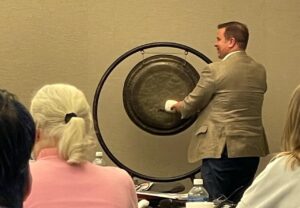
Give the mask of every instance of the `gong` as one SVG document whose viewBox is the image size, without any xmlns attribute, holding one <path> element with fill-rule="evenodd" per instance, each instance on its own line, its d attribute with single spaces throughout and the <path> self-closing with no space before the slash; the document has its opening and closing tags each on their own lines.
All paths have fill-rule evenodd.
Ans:
<svg viewBox="0 0 300 208">
<path fill-rule="evenodd" d="M 166 55 L 162 54 L 149 57 L 136 64 L 127 76 L 123 89 L 123 101 L 125 110 L 132 121 L 140 128 L 150 133 L 160 135 L 165 135 L 174 134 L 182 131 L 190 126 L 196 118 L 196 116 L 186 119 L 181 119 L 181 115 L 178 113 L 169 113 L 164 110 L 165 101 L 169 99 L 181 101 L 195 86 L 199 79 L 199 75 L 192 65 L 185 60 L 177 56 L 171 55 Z"/>
<path fill-rule="evenodd" d="M 172 114 L 164 112 L 164 107 L 165 101 L 169 99 L 177 100 L 181 100 L 194 88 L 200 76 L 190 63 L 184 59 L 177 56 L 166 54 L 157 54 L 141 60 L 128 70 L 130 70 L 125 79 L 121 94 L 125 111 L 127 115 L 130 119 L 137 127 L 145 132 L 150 133 L 149 136 L 158 137 L 172 135 L 180 132 L 188 128 L 194 121 L 195 117 L 185 120 L 180 119 L 180 114 Z M 132 176 L 149 181 L 166 182 L 170 182 L 192 177 L 199 172 L 201 167 L 197 166 L 195 169 L 189 170 L 181 174 L 169 176 L 155 176 L 148 174 L 141 173 L 134 168 L 127 165 L 116 155 L 112 153 L 111 149 L 107 145 L 105 140 L 102 135 L 98 119 L 98 110 L 102 104 L 99 101 L 100 95 L 103 90 L 105 83 L 112 72 L 121 62 L 135 53 L 154 48 L 172 48 L 184 50 L 185 54 L 190 53 L 194 55 L 206 63 L 211 63 L 210 59 L 200 52 L 188 46 L 176 43 L 168 42 L 155 42 L 138 46 L 126 52 L 114 61 L 104 73 L 99 82 L 94 95 L 93 106 L 93 119 L 95 132 L 101 146 L 104 151 L 111 160 L 119 167 L 126 170 Z M 123 145 L 123 141 L 119 143 Z"/>
</svg>

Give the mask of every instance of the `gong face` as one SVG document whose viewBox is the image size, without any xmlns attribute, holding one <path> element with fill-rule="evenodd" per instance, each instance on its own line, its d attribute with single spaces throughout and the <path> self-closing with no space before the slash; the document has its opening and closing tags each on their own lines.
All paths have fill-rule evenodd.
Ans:
<svg viewBox="0 0 300 208">
<path fill-rule="evenodd" d="M 147 58 L 135 65 L 128 75 L 125 81 L 123 91 L 123 103 L 126 111 L 131 120 L 140 128 L 152 134 L 163 135 L 175 134 L 180 132 L 189 127 L 195 120 L 196 116 L 186 119 L 180 119 L 181 115 L 178 113 L 168 113 L 164 111 L 164 107 L 166 100 L 182 100 L 187 94 L 193 90 L 199 79 L 199 74 L 187 61 L 179 57 L 171 55 L 156 55 Z"/>
</svg>

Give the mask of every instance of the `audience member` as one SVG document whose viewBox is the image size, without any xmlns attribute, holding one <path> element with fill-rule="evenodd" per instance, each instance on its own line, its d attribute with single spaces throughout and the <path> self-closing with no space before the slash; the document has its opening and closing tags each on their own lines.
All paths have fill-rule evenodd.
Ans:
<svg viewBox="0 0 300 208">
<path fill-rule="evenodd" d="M 126 171 L 116 167 L 105 167 L 97 166 L 89 162 L 86 157 L 87 153 L 90 149 L 92 129 L 92 119 L 89 105 L 82 91 L 73 86 L 65 84 L 53 84 L 42 87 L 35 95 L 32 100 L 30 109 L 36 125 L 37 136 L 33 154 L 37 161 L 30 164 L 33 181 L 31 194 L 25 202 L 25 208 L 70 208 L 83 208 L 81 207 L 96 208 L 102 207 L 109 208 L 137 208 L 137 197 L 132 179 Z"/>
<path fill-rule="evenodd" d="M 31 116 L 27 109 L 18 101 L 14 95 L 7 91 L 0 89 L 0 207 L 13 208 L 22 208 L 23 200 L 26 198 L 30 191 L 31 183 L 31 179 L 28 162 L 29 161 L 31 152 L 34 144 L 35 132 L 35 125 Z"/>
<path fill-rule="evenodd" d="M 271 161 L 267 166 L 255 179 L 252 184 L 245 192 L 241 200 L 237 206 L 237 208 L 280 208 L 286 207 L 291 208 L 300 208 L 300 202 L 299 198 L 300 188 L 300 116 L 300 84 L 293 93 L 289 106 L 287 114 L 287 118 L 282 138 L 282 146 L 283 152 L 279 154 L 274 158 Z"/>
</svg>

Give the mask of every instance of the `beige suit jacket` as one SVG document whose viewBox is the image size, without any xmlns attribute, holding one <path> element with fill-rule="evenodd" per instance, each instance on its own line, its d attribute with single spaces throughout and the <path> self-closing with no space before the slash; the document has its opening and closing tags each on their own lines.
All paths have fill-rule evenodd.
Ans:
<svg viewBox="0 0 300 208">
<path fill-rule="evenodd" d="M 194 162 L 206 158 L 220 158 L 225 145 L 227 146 L 228 156 L 233 157 L 264 156 L 269 153 L 268 146 L 262 122 L 262 109 L 264 94 L 267 89 L 265 68 L 256 62 L 243 51 L 229 55 L 227 59 L 209 64 L 201 73 L 200 79 L 193 91 L 183 100 L 180 110 L 183 119 L 199 112 L 199 114 L 196 125 L 195 133 L 192 137 L 188 152 L 188 158 L 189 162 Z"/>
</svg>

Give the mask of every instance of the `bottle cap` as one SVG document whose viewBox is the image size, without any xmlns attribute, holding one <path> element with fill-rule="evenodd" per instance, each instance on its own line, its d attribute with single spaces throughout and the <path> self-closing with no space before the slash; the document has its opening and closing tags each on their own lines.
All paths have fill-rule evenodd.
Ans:
<svg viewBox="0 0 300 208">
<path fill-rule="evenodd" d="M 102 157 L 103 155 L 103 153 L 99 151 L 97 151 L 95 155 L 97 157 Z"/>
<path fill-rule="evenodd" d="M 194 179 L 193 182 L 194 185 L 203 185 L 203 179 Z"/>
</svg>

